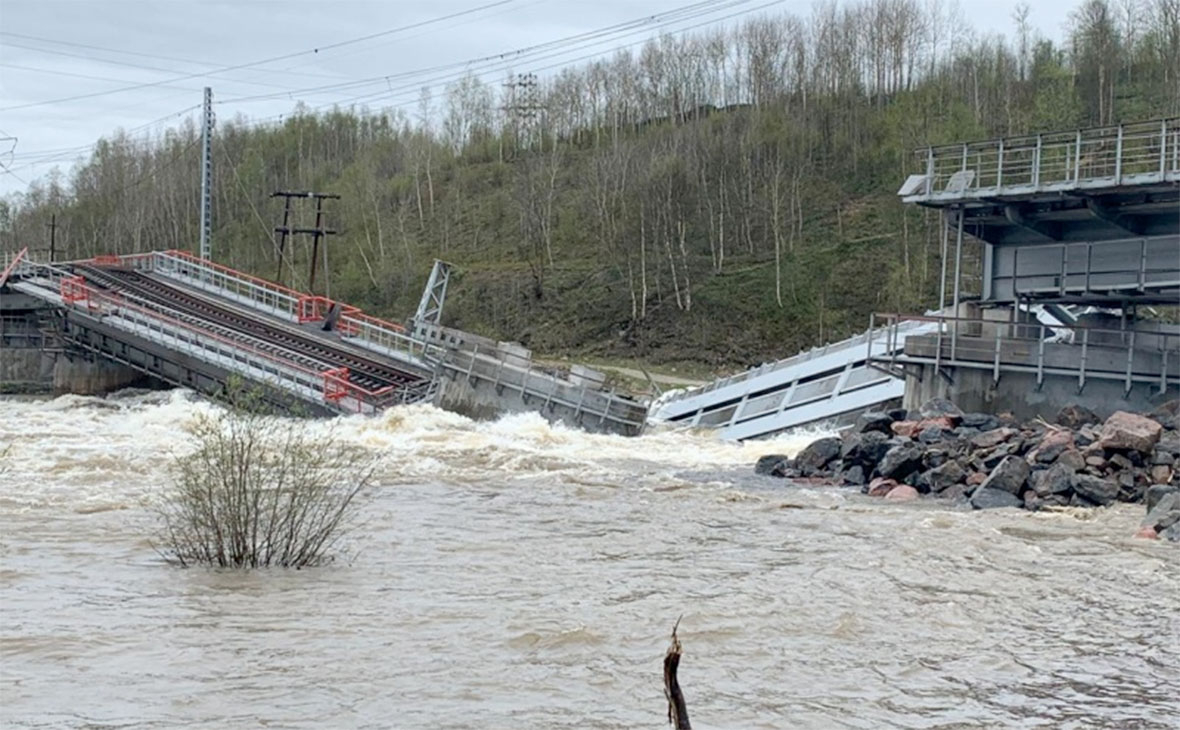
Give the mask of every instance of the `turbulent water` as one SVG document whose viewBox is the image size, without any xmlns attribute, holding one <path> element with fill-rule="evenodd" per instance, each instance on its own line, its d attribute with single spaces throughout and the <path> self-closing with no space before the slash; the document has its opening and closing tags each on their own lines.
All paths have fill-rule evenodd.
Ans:
<svg viewBox="0 0 1180 730">
<path fill-rule="evenodd" d="M 238 572 L 171 568 L 152 550 L 153 500 L 164 484 L 168 456 L 186 447 L 185 423 L 212 406 L 177 392 L 0 402 L 0 444 L 11 443 L 0 485 L 0 725 L 6 727 L 665 728 L 661 662 L 672 624 L 683 614 L 681 681 L 697 728 L 1175 728 L 1180 714 L 1180 554 L 1176 546 L 1131 539 L 1142 508 L 1031 514 L 1006 509 L 975 514 L 932 501 L 897 505 L 832 488 L 801 487 L 751 474 L 757 455 L 798 449 L 808 436 L 740 446 L 718 442 L 706 434 L 662 433 L 636 439 L 584 435 L 524 415 L 481 424 L 422 406 L 335 423 L 347 439 L 382 455 L 382 479 L 366 501 L 364 525 L 351 537 L 352 561 L 312 570 Z"/>
</svg>

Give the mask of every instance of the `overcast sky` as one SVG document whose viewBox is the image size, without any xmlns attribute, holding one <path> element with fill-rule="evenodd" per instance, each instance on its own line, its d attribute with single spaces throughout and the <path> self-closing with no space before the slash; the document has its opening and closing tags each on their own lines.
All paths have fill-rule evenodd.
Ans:
<svg viewBox="0 0 1180 730">
<path fill-rule="evenodd" d="M 694 0 L 155 0 L 0 0 L 0 137 L 16 138 L 0 141 L 0 194 L 19 191 L 57 165 L 66 171 L 100 137 L 117 129 L 157 131 L 196 114 L 204 85 L 212 86 L 221 119 L 241 113 L 253 119 L 275 118 L 291 109 L 299 99 L 314 107 L 369 96 L 374 107 L 397 105 L 414 110 L 419 88 L 428 81 L 463 72 L 461 65 L 416 77 L 328 91 L 306 92 L 311 87 L 363 80 L 476 59 L 683 8 Z M 535 61 L 478 65 L 489 82 L 501 82 L 509 71 L 526 72 L 639 43 L 653 35 L 711 22 L 735 24 L 744 12 L 810 14 L 812 0 L 785 0 L 764 8 L 771 0 L 716 0 L 710 13 L 677 19 L 660 27 L 650 25 L 589 41 L 561 56 L 551 51 Z M 974 32 L 1010 32 L 1015 1 L 963 2 L 960 10 Z M 1042 34 L 1058 40 L 1074 0 L 1034 0 L 1031 20 Z M 269 99 L 232 101 L 261 95 Z"/>
</svg>

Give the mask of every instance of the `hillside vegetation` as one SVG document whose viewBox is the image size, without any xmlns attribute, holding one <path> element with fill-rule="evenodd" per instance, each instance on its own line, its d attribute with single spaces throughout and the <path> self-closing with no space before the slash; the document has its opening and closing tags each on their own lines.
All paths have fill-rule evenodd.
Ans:
<svg viewBox="0 0 1180 730">
<path fill-rule="evenodd" d="M 1046 41 L 1019 9 L 1008 37 L 978 37 L 935 1 L 869 0 L 858 3 L 821 2 L 810 16 L 772 15 L 696 35 L 653 39 L 640 50 L 564 70 L 539 82 L 534 96 L 471 76 L 423 95 L 418 109 L 298 109 L 279 124 L 255 124 L 244 118 L 220 120 L 215 138 L 215 252 L 220 261 L 273 279 L 279 269 L 272 230 L 281 212 L 273 190 L 318 190 L 342 195 L 327 205 L 329 224 L 341 232 L 330 240 L 329 293 L 380 315 L 403 318 L 412 312 L 434 257 L 458 265 L 447 308 L 447 323 L 496 337 L 520 340 L 539 353 L 702 363 L 714 369 L 755 363 L 862 330 L 871 311 L 915 311 L 936 303 L 940 268 L 937 217 L 902 205 L 894 194 L 907 174 L 921 168 L 913 151 L 924 145 L 1180 114 L 1180 0 L 1086 0 L 1070 15 L 1065 45 Z M 56 212 L 65 257 L 197 246 L 199 133 L 190 123 L 148 140 L 115 133 L 67 173 L 52 175 L 5 203 L 0 228 L 4 246 L 44 246 L 48 217 Z M 308 247 L 304 239 L 281 269 L 286 284 L 306 288 Z"/>
</svg>

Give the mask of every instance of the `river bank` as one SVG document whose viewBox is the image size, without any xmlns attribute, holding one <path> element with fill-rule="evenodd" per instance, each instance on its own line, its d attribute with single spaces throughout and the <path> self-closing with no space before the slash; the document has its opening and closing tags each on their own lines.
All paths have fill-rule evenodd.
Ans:
<svg viewBox="0 0 1180 730">
<path fill-rule="evenodd" d="M 1078 405 L 1062 408 L 1053 424 L 1040 419 L 1022 422 L 1004 414 L 965 413 L 948 400 L 934 399 L 915 411 L 866 412 L 840 436 L 826 436 L 810 443 L 794 457 L 767 454 L 754 465 L 758 474 L 859 487 L 865 495 L 905 501 L 927 495 L 979 509 L 1011 507 L 1034 511 L 1066 507 L 1099 507 L 1119 502 L 1146 503 L 1147 513 L 1140 526 L 1139 536 L 1180 541 L 1180 487 L 1175 476 L 1180 469 L 1180 401 L 1169 401 L 1146 415 L 1118 411 L 1105 420 Z"/>
</svg>

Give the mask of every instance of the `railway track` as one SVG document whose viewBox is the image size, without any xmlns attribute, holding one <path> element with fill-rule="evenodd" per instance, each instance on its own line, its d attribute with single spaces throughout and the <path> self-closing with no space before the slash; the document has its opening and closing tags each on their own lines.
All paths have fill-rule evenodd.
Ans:
<svg viewBox="0 0 1180 730">
<path fill-rule="evenodd" d="M 390 386 L 403 386 L 421 382 L 423 378 L 361 355 L 342 347 L 334 347 L 330 342 L 249 316 L 230 307 L 223 306 L 156 280 L 139 272 L 124 269 L 104 268 L 88 265 L 75 265 L 75 270 L 90 282 L 115 292 L 128 294 L 178 311 L 226 329 L 256 338 L 277 355 L 294 360 L 311 369 L 324 370 L 345 367 L 349 369 L 349 383 L 373 392 Z"/>
</svg>

